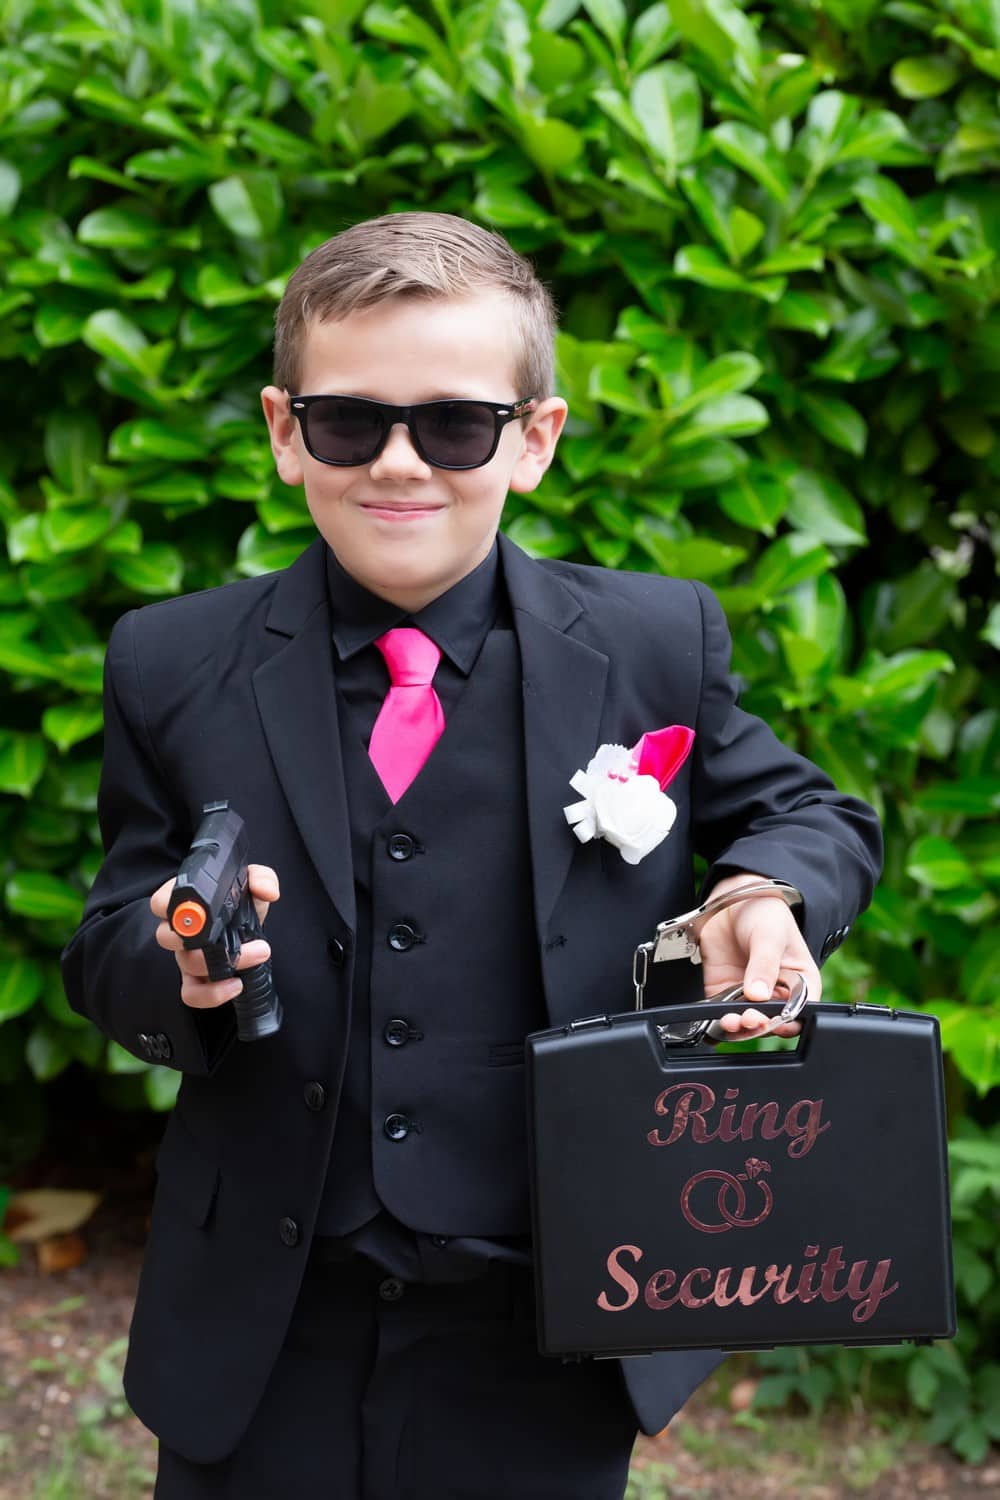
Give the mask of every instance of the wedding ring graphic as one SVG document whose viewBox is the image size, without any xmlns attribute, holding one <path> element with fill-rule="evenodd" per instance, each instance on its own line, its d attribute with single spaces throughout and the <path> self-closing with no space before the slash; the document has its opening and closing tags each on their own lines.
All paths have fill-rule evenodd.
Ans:
<svg viewBox="0 0 1000 1500">
<path fill-rule="evenodd" d="M 683 1215 L 691 1226 L 704 1233 L 721 1233 L 733 1228 L 755 1228 L 767 1218 L 773 1206 L 773 1197 L 769 1186 L 762 1174 L 771 1170 L 768 1162 L 752 1156 L 745 1161 L 745 1172 L 734 1175 L 719 1169 L 702 1170 L 691 1177 L 682 1190 L 680 1204 Z M 721 1222 L 709 1223 L 698 1217 L 691 1204 L 691 1198 L 698 1185 L 706 1181 L 717 1182 L 716 1206 Z M 762 1197 L 762 1205 L 755 1217 L 747 1217 L 747 1193 L 743 1183 L 754 1182 Z"/>
</svg>

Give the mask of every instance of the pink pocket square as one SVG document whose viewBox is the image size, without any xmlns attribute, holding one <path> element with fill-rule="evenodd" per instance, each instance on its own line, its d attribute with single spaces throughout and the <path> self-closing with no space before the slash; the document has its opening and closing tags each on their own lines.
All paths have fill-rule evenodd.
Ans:
<svg viewBox="0 0 1000 1500">
<path fill-rule="evenodd" d="M 695 732 L 686 726 L 670 725 L 655 731 L 644 733 L 632 750 L 632 755 L 638 759 L 637 771 L 638 775 L 650 775 L 656 779 L 662 792 L 683 765 L 689 754 L 695 738 Z"/>
</svg>

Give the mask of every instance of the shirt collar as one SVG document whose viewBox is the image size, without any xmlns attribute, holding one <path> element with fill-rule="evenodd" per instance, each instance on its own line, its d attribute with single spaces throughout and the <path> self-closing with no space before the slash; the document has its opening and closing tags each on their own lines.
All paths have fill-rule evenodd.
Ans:
<svg viewBox="0 0 1000 1500">
<path fill-rule="evenodd" d="M 405 609 L 372 593 L 344 569 L 328 544 L 326 551 L 327 576 L 334 643 L 341 662 L 349 659 L 388 630 L 406 622 L 425 632 L 466 676 L 471 671 L 496 616 L 500 597 L 499 551 L 496 539 L 486 558 L 475 569 L 412 616 Z"/>
</svg>

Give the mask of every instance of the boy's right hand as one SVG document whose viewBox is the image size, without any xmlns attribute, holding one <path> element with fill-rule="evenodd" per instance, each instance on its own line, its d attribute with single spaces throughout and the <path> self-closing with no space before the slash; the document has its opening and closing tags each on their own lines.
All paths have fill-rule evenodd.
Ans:
<svg viewBox="0 0 1000 1500">
<path fill-rule="evenodd" d="M 166 919 L 169 900 L 177 878 L 173 877 L 158 888 L 150 899 L 150 908 L 153 914 L 161 919 L 155 934 L 157 943 L 166 950 L 173 952 L 182 976 L 181 1000 L 192 1008 L 214 1008 L 230 1001 L 242 990 L 242 981 L 235 978 L 213 982 L 208 980 L 205 955 L 201 949 L 186 949 L 182 938 L 173 931 Z M 281 896 L 276 871 L 264 865 L 247 864 L 248 886 L 256 908 L 259 921 L 263 924 L 270 904 Z M 270 945 L 261 938 L 242 945 L 235 969 L 240 970 L 255 967 L 264 962 L 271 954 Z"/>
</svg>

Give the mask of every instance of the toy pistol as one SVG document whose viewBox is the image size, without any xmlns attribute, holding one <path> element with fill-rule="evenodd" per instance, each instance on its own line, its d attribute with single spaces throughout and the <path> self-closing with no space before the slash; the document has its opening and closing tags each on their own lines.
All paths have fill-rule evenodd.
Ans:
<svg viewBox="0 0 1000 1500">
<path fill-rule="evenodd" d="M 262 929 L 248 884 L 247 839 L 244 822 L 225 799 L 204 804 L 202 820 L 181 866 L 169 901 L 167 918 L 173 931 L 183 938 L 185 949 L 203 949 L 209 978 L 214 981 L 232 977 L 244 943 L 262 936 Z M 282 1006 L 272 984 L 271 958 L 239 974 L 244 990 L 231 1001 L 236 1012 L 238 1040 L 257 1040 L 277 1032 L 282 1024 Z"/>
</svg>

